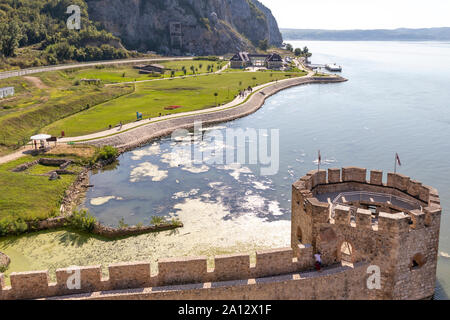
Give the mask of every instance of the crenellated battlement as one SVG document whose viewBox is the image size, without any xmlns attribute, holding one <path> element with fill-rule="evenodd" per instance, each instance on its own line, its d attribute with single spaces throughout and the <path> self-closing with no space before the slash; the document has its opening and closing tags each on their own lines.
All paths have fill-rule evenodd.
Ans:
<svg viewBox="0 0 450 320">
<path fill-rule="evenodd" d="M 369 179 L 365 168 L 347 167 L 341 169 L 315 170 L 308 173 L 293 185 L 293 203 L 303 203 L 305 213 L 314 215 L 313 220 L 317 223 L 326 222 L 339 225 L 350 225 L 356 228 L 370 229 L 381 232 L 387 231 L 392 232 L 407 232 L 410 228 L 415 229 L 424 228 L 431 225 L 425 221 L 433 221 L 432 215 L 441 211 L 439 195 L 436 189 L 432 188 L 401 174 L 388 173 L 386 182 L 383 182 L 383 172 L 376 170 L 370 171 Z M 377 212 L 372 212 L 367 208 L 377 208 Z"/>
<path fill-rule="evenodd" d="M 177 258 L 163 259 L 159 260 L 157 274 L 152 277 L 150 262 L 123 263 L 110 265 L 108 269 L 109 277 L 102 277 L 102 269 L 101 265 L 82 267 L 72 267 L 56 270 L 56 282 L 50 284 L 48 271 L 42 271 L 14 273 L 10 274 L 11 286 L 5 286 L 3 274 L 0 278 L 0 299 L 29 299 L 61 296 L 102 291 L 171 286 L 189 284 L 200 284 L 236 280 L 254 279 L 293 273 L 310 269 L 312 265 L 312 250 L 305 248 L 301 257 L 294 257 L 292 248 L 282 248 L 278 249 L 256 252 L 256 264 L 250 264 L 250 255 L 243 254 L 214 256 L 214 267 L 208 270 L 207 257 Z M 74 288 L 76 273 L 78 273 L 80 281 L 79 289 Z"/>
</svg>

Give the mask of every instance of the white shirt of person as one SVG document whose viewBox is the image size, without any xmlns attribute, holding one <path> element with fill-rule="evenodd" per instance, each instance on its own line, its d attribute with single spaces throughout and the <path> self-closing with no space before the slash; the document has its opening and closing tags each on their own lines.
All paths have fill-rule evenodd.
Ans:
<svg viewBox="0 0 450 320">
<path fill-rule="evenodd" d="M 314 255 L 316 262 L 317 262 L 321 263 L 321 255 L 320 254 L 316 254 Z"/>
</svg>

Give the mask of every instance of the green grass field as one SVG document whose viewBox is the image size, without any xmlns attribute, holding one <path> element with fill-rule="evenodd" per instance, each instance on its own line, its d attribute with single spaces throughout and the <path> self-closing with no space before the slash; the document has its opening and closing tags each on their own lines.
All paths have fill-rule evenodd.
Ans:
<svg viewBox="0 0 450 320">
<path fill-rule="evenodd" d="M 17 92 L 14 97 L 0 100 L 0 156 L 11 152 L 16 148 L 28 142 L 29 137 L 38 133 L 48 133 L 59 137 L 62 130 L 69 136 L 77 136 L 105 130 L 111 125 L 115 126 L 121 121 L 125 124 L 136 120 L 136 112 L 142 112 L 145 118 L 159 116 L 159 114 L 177 113 L 208 108 L 220 104 L 232 101 L 238 91 L 247 87 L 282 79 L 288 76 L 303 76 L 304 72 L 280 72 L 274 71 L 256 72 L 244 72 L 237 70 L 216 74 L 192 76 L 191 66 L 193 66 L 196 74 L 204 74 L 208 72 L 208 66 L 213 65 L 216 72 L 226 65 L 226 61 L 189 60 L 187 61 L 169 61 L 161 62 L 167 69 L 165 75 L 159 77 L 160 81 L 150 81 L 134 84 L 120 84 L 124 82 L 158 79 L 153 76 L 141 75 L 131 66 L 114 66 L 43 73 L 34 75 L 29 78 L 19 77 L 1 80 L 0 87 L 14 86 Z M 79 82 L 84 78 L 102 79 L 102 85 L 87 85 Z M 167 111 L 163 108 L 172 105 L 180 105 L 184 107 L 173 111 Z M 183 68 L 185 68 L 187 77 L 183 79 L 171 79 L 171 69 L 177 77 L 184 76 Z M 218 93 L 217 99 L 213 94 Z"/>
<path fill-rule="evenodd" d="M 221 69 L 227 63 L 223 61 L 189 60 L 185 61 L 169 61 L 157 63 L 166 67 L 164 75 L 157 74 L 153 75 L 139 74 L 139 70 L 135 69 L 130 66 L 122 66 L 99 68 L 75 71 L 66 71 L 67 75 L 73 80 L 88 79 L 100 79 L 104 84 L 114 83 L 140 81 L 162 78 L 171 78 L 172 73 L 171 72 L 173 69 L 175 77 L 184 76 L 183 67 L 186 69 L 186 75 L 200 74 L 204 73 L 208 73 L 208 65 L 212 65 L 214 73 L 215 72 Z M 193 73 L 191 69 L 192 65 L 195 68 Z"/>
<path fill-rule="evenodd" d="M 217 104 L 223 104 L 232 101 L 240 90 L 277 80 L 285 79 L 289 77 L 296 77 L 305 75 L 305 73 L 257 72 L 242 72 L 237 73 L 211 74 L 211 75 L 161 81 L 145 82 L 136 84 L 136 92 L 104 103 L 51 124 L 43 129 L 50 134 L 57 134 L 64 130 L 67 136 L 79 136 L 105 130 L 111 125 L 114 126 L 121 122 L 125 124 L 136 120 L 136 112 L 143 112 L 144 118 L 157 117 L 160 113 L 164 115 L 204 109 L 216 106 L 216 98 L 213 93 L 218 93 Z M 163 109 L 172 105 L 182 106 L 182 108 L 170 111 Z"/>
<path fill-rule="evenodd" d="M 62 176 L 60 180 L 52 181 L 46 176 L 37 176 L 41 174 L 57 169 L 53 167 L 35 166 L 24 172 L 17 173 L 9 171 L 21 164 L 35 160 L 32 156 L 27 156 L 0 166 L 0 185 L 5 186 L 5 190 L 0 191 L 0 220 L 5 219 L 10 219 L 15 220 L 19 218 L 25 220 L 42 219 L 59 214 L 59 208 L 67 187 L 75 181 L 76 176 L 68 175 Z"/>
<path fill-rule="evenodd" d="M 132 85 L 123 85 L 112 87 L 89 85 L 75 85 L 74 80 L 63 72 L 50 72 L 31 76 L 33 80 L 20 77 L 0 81 L 0 87 L 7 86 L 15 86 L 16 92 L 14 97 L 0 100 L 0 155 L 11 152 L 14 148 L 28 142 L 30 136 L 40 132 L 42 128 L 56 121 L 96 105 L 132 92 L 134 89 Z"/>
<path fill-rule="evenodd" d="M 40 176 L 59 168 L 56 166 L 46 166 L 38 164 L 33 166 L 22 172 L 12 172 L 11 170 L 22 164 L 43 158 L 61 158 L 70 159 L 75 162 L 66 169 L 79 174 L 83 168 L 83 165 L 92 161 L 96 155 L 97 149 L 90 146 L 59 146 L 44 155 L 34 156 L 28 155 L 19 159 L 0 165 L 0 185 L 3 186 L 0 193 L 0 230 L 2 223 L 16 221 L 19 219 L 23 221 L 40 220 L 59 215 L 59 209 L 66 190 L 76 179 L 77 175 L 62 175 L 60 180 L 50 181 L 48 176 Z"/>
</svg>

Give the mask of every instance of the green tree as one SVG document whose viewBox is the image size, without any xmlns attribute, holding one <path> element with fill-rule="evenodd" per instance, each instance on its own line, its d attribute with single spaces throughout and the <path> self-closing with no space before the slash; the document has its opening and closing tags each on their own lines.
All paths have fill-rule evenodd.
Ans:
<svg viewBox="0 0 450 320">
<path fill-rule="evenodd" d="M 305 46 L 303 50 L 303 55 L 308 56 L 309 54 L 309 50 L 307 46 Z"/>
<path fill-rule="evenodd" d="M 292 45 L 288 43 L 286 46 L 286 50 L 291 51 L 289 52 L 293 52 L 293 50 L 294 50 Z"/>
<path fill-rule="evenodd" d="M 263 39 L 265 40 L 260 40 L 258 46 L 261 50 L 266 51 L 269 47 L 268 39 Z"/>
<path fill-rule="evenodd" d="M 303 53 L 302 49 L 298 48 L 296 48 L 294 52 L 295 56 L 301 56 Z"/>
<path fill-rule="evenodd" d="M 0 45 L 1 53 L 6 57 L 10 57 L 15 56 L 15 50 L 19 47 L 19 42 L 23 36 L 21 29 L 16 21 L 5 21 L 0 24 Z"/>
</svg>

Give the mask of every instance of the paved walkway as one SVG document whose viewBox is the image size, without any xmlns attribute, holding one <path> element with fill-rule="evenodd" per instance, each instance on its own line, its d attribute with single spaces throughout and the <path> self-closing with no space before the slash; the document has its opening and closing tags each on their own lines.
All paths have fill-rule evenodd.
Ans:
<svg viewBox="0 0 450 320">
<path fill-rule="evenodd" d="M 26 155 L 33 149 L 31 145 L 27 145 L 27 146 L 21 148 L 17 151 L 13 153 L 9 154 L 5 156 L 0 157 L 0 164 L 3 164 L 12 161 L 16 160 Z"/>
</svg>

